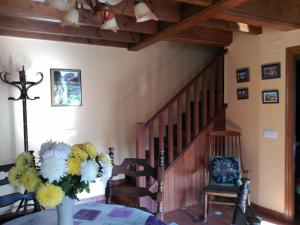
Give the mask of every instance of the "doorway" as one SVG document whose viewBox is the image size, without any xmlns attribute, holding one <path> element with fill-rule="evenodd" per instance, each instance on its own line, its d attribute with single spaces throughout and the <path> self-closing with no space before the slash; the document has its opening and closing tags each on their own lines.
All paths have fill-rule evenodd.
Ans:
<svg viewBox="0 0 300 225">
<path fill-rule="evenodd" d="M 298 195 L 295 194 L 296 180 L 296 175 L 298 177 L 298 173 L 300 170 L 300 163 L 297 158 L 299 157 L 300 145 L 296 145 L 298 140 L 300 144 L 300 126 L 298 126 L 297 127 L 297 122 L 300 125 L 300 115 L 296 120 L 296 112 L 300 113 L 300 64 L 296 61 L 300 61 L 300 46 L 295 47 L 291 47 L 286 49 L 286 110 L 285 122 L 286 126 L 285 137 L 285 203 L 284 216 L 287 221 L 294 221 L 296 209 L 298 212 Z M 297 92 L 297 85 L 299 90 Z M 297 156 L 295 155 L 297 150 Z M 296 164 L 297 166 L 297 172 L 296 169 Z M 299 102 L 297 105 L 297 101 Z"/>
</svg>

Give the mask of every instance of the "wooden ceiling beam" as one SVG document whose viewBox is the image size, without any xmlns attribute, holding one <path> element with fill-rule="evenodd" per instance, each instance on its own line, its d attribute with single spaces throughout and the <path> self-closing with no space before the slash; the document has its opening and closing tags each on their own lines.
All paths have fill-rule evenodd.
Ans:
<svg viewBox="0 0 300 225">
<path fill-rule="evenodd" d="M 129 47 L 129 50 L 139 50 L 160 41 L 165 40 L 169 37 L 177 34 L 183 32 L 183 31 L 195 26 L 199 25 L 203 22 L 214 17 L 216 15 L 224 12 L 230 9 L 248 1 L 249 0 L 222 0 L 212 5 L 193 15 L 162 31 L 158 33 L 147 38 L 139 43 L 133 45 Z"/>
<path fill-rule="evenodd" d="M 33 2 L 28 3 L 28 0 L 20 1 L 16 4 L 15 0 L 8 1 L 4 0 L 0 0 L 0 15 L 26 19 L 31 19 L 41 21 L 45 21 L 57 23 L 61 23 L 61 19 L 64 13 L 54 9 L 46 4 L 35 3 Z M 150 21 L 143 23 L 136 23 L 135 18 L 129 16 L 121 15 L 116 15 L 117 22 L 121 31 L 137 32 L 138 33 L 153 34 L 157 32 L 157 23 L 154 21 Z M 101 21 L 95 17 L 84 15 L 82 12 L 80 15 L 80 26 L 100 27 Z M 28 4 L 24 3 L 27 2 Z"/>
<path fill-rule="evenodd" d="M 134 43 L 138 42 L 140 38 L 140 35 L 136 33 L 125 32 L 121 31 L 117 33 L 110 31 L 101 30 L 93 27 L 73 27 L 67 26 L 63 27 L 58 24 L 49 22 L 35 21 L 27 19 L 20 19 L 8 17 L 0 16 L 0 29 L 6 30 L 36 33 L 74 37 L 95 39 L 104 40 L 118 41 L 119 42 Z"/>
<path fill-rule="evenodd" d="M 185 3 L 191 4 L 195 5 L 202 6 L 206 7 L 211 5 L 212 3 L 213 5 L 213 0 L 176 0 L 174 1 Z"/>
<path fill-rule="evenodd" d="M 253 25 L 269 27 L 282 30 L 292 30 L 300 28 L 300 12 L 299 7 L 296 7 L 295 0 L 280 0 L 282 1 L 274 0 L 252 0 L 248 2 L 228 11 L 215 16 L 217 18 L 230 21 L 241 22 Z"/>
<path fill-rule="evenodd" d="M 185 31 L 175 35 L 166 39 L 168 41 L 183 42 L 200 45 L 220 46 L 227 46 L 231 44 L 233 39 L 233 35 L 232 32 L 226 31 L 222 31 L 217 29 L 213 29 L 204 27 L 194 27 L 187 30 Z"/>
<path fill-rule="evenodd" d="M 128 44 L 123 42 L 111 41 L 97 39 L 87 38 L 77 37 L 67 36 L 55 35 L 51 34 L 35 33 L 20 31 L 19 31 L 0 29 L 0 36 L 8 36 L 17 37 L 28 38 L 45 40 L 49 40 L 67 42 L 84 44 L 95 45 L 99 45 L 103 46 L 114 47 L 127 48 Z"/>
<path fill-rule="evenodd" d="M 207 21 L 206 21 L 201 24 L 201 26 L 206 27 L 222 30 L 234 32 L 238 32 L 250 34 L 254 35 L 258 35 L 262 34 L 262 27 L 251 25 L 246 24 L 244 23 L 240 23 L 222 20 L 215 19 L 211 19 Z"/>
</svg>

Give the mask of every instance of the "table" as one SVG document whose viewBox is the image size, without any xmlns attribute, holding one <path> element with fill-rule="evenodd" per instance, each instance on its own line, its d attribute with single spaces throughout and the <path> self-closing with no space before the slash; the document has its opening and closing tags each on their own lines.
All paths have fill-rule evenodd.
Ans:
<svg viewBox="0 0 300 225">
<path fill-rule="evenodd" d="M 167 225 L 151 214 L 141 210 L 113 204 L 91 203 L 85 204 L 74 205 L 73 211 L 74 225 Z M 51 209 L 49 210 L 45 210 L 24 216 L 8 222 L 4 225 L 57 225 L 57 214 L 56 209 Z"/>
</svg>

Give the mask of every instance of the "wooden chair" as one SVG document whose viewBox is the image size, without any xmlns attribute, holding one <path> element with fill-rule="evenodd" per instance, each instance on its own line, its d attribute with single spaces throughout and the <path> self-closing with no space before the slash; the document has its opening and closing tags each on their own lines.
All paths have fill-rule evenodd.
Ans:
<svg viewBox="0 0 300 225">
<path fill-rule="evenodd" d="M 207 139 L 205 151 L 205 157 L 204 161 L 205 167 L 205 181 L 204 194 L 205 198 L 204 215 L 204 222 L 207 222 L 207 218 L 209 206 L 212 204 L 235 205 L 235 201 L 237 200 L 239 187 L 238 188 L 238 184 L 228 185 L 222 185 L 210 182 L 210 160 L 214 157 L 230 157 L 239 158 L 240 164 L 240 173 L 243 177 L 247 177 L 249 170 L 245 170 L 243 163 L 240 138 L 241 134 L 240 132 L 227 130 L 217 131 L 211 132 L 207 134 Z M 250 205 L 250 194 L 248 194 L 248 201 Z M 233 201 L 227 201 L 228 199 Z"/>
<path fill-rule="evenodd" d="M 3 215 L 0 216 L 0 224 L 9 221 L 18 217 L 23 216 L 31 212 L 40 211 L 40 207 L 35 199 L 34 193 L 29 193 L 25 192 L 24 194 L 17 192 L 16 193 L 12 193 L 0 196 L 0 208 L 6 207 L 11 205 L 19 201 L 20 201 L 20 203 L 16 211 L 16 212 L 11 213 Z M 15 165 L 13 164 L 9 164 L 5 165 L 1 165 L 0 168 L 0 172 L 5 173 L 6 173 Z M 0 180 L 0 187 L 5 186 L 3 185 L 8 185 L 9 183 L 7 176 Z M 32 207 L 34 208 L 32 210 L 27 208 Z M 29 204 L 29 201 L 34 202 Z"/>
<path fill-rule="evenodd" d="M 163 182 L 164 160 L 163 152 L 159 158 L 159 164 L 157 168 L 152 168 L 146 159 L 129 158 L 125 158 L 122 164 L 118 166 L 114 164 L 114 159 L 113 148 L 109 148 L 110 155 L 113 165 L 112 177 L 122 174 L 125 175 L 125 181 L 121 183 L 114 184 L 111 178 L 107 183 L 105 194 L 106 198 L 106 203 L 111 203 L 112 201 L 126 205 L 144 210 L 152 213 L 156 215 L 159 219 L 163 220 Z M 157 203 L 154 211 L 151 209 L 140 206 L 140 199 L 144 197 L 148 197 Z M 152 178 L 151 180 L 154 180 L 151 186 L 146 187 L 138 186 L 138 179 L 143 177 Z M 154 185 L 155 187 L 156 190 L 152 190 Z M 137 180 L 137 182 L 133 181 Z"/>
</svg>

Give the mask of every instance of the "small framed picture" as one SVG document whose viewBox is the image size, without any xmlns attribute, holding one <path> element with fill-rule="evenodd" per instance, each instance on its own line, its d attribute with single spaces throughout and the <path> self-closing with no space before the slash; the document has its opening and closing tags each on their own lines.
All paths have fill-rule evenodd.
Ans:
<svg viewBox="0 0 300 225">
<path fill-rule="evenodd" d="M 237 99 L 240 100 L 249 99 L 249 95 L 248 88 L 238 88 L 237 91 Z"/>
<path fill-rule="evenodd" d="M 81 75 L 81 71 L 80 70 L 68 69 L 50 69 L 51 87 L 51 105 L 54 106 L 81 106 L 82 104 Z"/>
<path fill-rule="evenodd" d="M 280 78 L 281 74 L 280 73 L 280 63 L 274 63 L 272 64 L 268 64 L 262 65 L 262 78 L 263 80 L 268 79 L 275 79 Z"/>
<path fill-rule="evenodd" d="M 262 93 L 262 98 L 263 104 L 274 104 L 279 103 L 279 91 L 277 90 L 263 90 Z"/>
<path fill-rule="evenodd" d="M 249 68 L 244 68 L 240 69 L 237 69 L 236 72 L 237 83 L 248 82 L 249 82 L 250 78 Z"/>
</svg>

